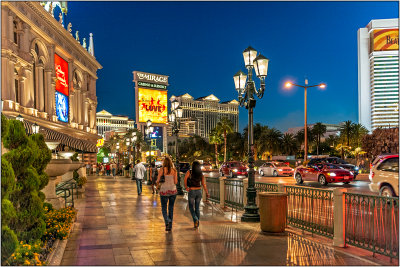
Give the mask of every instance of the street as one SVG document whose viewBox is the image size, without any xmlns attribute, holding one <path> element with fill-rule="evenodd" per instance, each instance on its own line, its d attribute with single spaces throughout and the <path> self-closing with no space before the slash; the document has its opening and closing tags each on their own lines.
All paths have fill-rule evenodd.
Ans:
<svg viewBox="0 0 400 267">
<path fill-rule="evenodd" d="M 370 181 L 367 174 L 359 174 L 354 182 L 353 180 L 350 184 L 336 183 L 330 183 L 326 186 L 322 186 L 317 182 L 305 182 L 300 186 L 304 186 L 316 188 L 330 189 L 339 188 L 343 188 L 347 189 L 347 192 L 364 194 L 379 195 L 377 193 L 370 191 L 369 186 Z M 296 185 L 295 179 L 291 176 L 272 177 L 260 176 L 257 172 L 255 175 L 255 182 L 270 183 L 282 183 L 288 185 Z M 216 170 L 211 172 L 204 172 L 205 177 L 217 177 L 220 175 Z"/>
</svg>

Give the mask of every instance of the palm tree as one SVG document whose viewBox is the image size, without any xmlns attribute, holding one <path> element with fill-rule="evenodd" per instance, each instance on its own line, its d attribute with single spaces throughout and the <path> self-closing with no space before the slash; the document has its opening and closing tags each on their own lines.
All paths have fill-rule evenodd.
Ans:
<svg viewBox="0 0 400 267">
<path fill-rule="evenodd" d="M 358 123 L 354 123 L 356 124 L 353 124 L 352 133 L 352 138 L 354 142 L 354 146 L 358 147 L 356 148 L 360 147 L 360 144 L 363 138 L 367 133 L 368 135 L 368 131 L 362 124 Z"/>
<path fill-rule="evenodd" d="M 323 124 L 319 122 L 315 124 L 312 129 L 313 134 L 317 137 L 316 143 L 317 145 L 317 155 L 319 155 L 319 148 L 321 136 L 323 136 L 326 132 L 326 125 L 323 125 Z"/>
<path fill-rule="evenodd" d="M 348 148 L 350 145 L 350 141 L 354 125 L 351 121 L 345 121 L 343 125 L 340 128 L 340 134 L 344 136 L 345 137 L 346 145 Z"/>
<path fill-rule="evenodd" d="M 286 155 L 290 155 L 295 154 L 297 150 L 297 146 L 296 141 L 293 134 L 287 133 L 285 133 L 282 138 L 281 141 L 281 148 L 282 152 Z"/>
<path fill-rule="evenodd" d="M 216 128 L 215 128 L 210 132 L 209 137 L 209 142 L 210 144 L 214 144 L 215 148 L 215 159 L 216 165 L 218 168 L 218 145 L 222 143 L 222 139 L 221 135 L 218 134 Z"/>
<path fill-rule="evenodd" d="M 259 142 L 259 150 L 263 155 L 266 151 L 270 154 L 275 154 L 279 152 L 282 135 L 282 133 L 278 130 L 274 128 L 270 128 L 266 127 L 262 132 L 258 142 Z"/>
<path fill-rule="evenodd" d="M 218 134 L 223 136 L 224 140 L 224 162 L 226 162 L 226 158 L 227 152 L 226 154 L 227 140 L 227 134 L 233 132 L 233 123 L 227 117 L 223 117 L 217 124 L 216 126 L 216 130 Z"/>
</svg>

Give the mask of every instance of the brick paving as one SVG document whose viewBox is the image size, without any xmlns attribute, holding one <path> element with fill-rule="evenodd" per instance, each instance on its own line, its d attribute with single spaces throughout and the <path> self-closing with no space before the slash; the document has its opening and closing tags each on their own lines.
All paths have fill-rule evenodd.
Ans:
<svg viewBox="0 0 400 267">
<path fill-rule="evenodd" d="M 235 213 L 228 212 L 224 213 L 219 209 L 207 204 L 202 207 L 200 229 L 193 229 L 193 224 L 187 204 L 187 200 L 182 196 L 178 196 L 175 207 L 173 228 L 171 232 L 165 232 L 165 226 L 162 218 L 159 195 L 152 195 L 150 187 L 143 185 L 143 195 L 137 196 L 136 183 L 128 178 L 118 177 L 115 181 L 112 177 L 98 176 L 90 176 L 83 198 L 78 199 L 76 206 L 78 213 L 77 221 L 69 238 L 63 257 L 61 265 L 187 265 L 325 265 L 370 265 L 371 262 L 349 255 L 317 242 L 311 241 L 291 232 L 287 232 L 283 234 L 266 234 L 261 232 L 258 223 L 241 223 L 235 220 Z"/>
</svg>

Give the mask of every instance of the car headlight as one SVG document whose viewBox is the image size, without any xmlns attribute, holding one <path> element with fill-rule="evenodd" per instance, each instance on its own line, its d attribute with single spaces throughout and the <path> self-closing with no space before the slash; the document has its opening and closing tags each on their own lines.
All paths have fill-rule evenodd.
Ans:
<svg viewBox="0 0 400 267">
<path fill-rule="evenodd" d="M 233 172 L 237 172 L 239 170 L 237 169 L 233 169 Z"/>
<path fill-rule="evenodd" d="M 249 168 L 247 168 L 246 171 L 249 171 Z"/>
<path fill-rule="evenodd" d="M 278 169 L 278 171 L 282 171 L 282 169 Z"/>
<path fill-rule="evenodd" d="M 357 171 L 358 169 L 359 171 L 359 167 L 358 167 L 353 168 Z"/>
<path fill-rule="evenodd" d="M 353 172 L 350 171 L 350 174 L 353 175 L 354 175 Z"/>
<path fill-rule="evenodd" d="M 327 174 L 330 176 L 336 176 L 336 173 L 331 172 Z"/>
</svg>

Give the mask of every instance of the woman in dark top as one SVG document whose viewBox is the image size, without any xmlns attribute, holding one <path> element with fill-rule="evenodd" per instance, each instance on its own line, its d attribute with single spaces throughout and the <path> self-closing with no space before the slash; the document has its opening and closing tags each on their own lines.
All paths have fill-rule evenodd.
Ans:
<svg viewBox="0 0 400 267">
<path fill-rule="evenodd" d="M 185 176 L 184 183 L 185 187 L 188 192 L 188 201 L 189 209 L 191 213 L 194 223 L 194 228 L 199 228 L 200 210 L 200 203 L 202 196 L 201 184 L 206 192 L 207 197 L 208 199 L 209 195 L 204 176 L 201 170 L 200 164 L 197 160 L 192 163 L 192 169 L 187 172 Z"/>
</svg>

